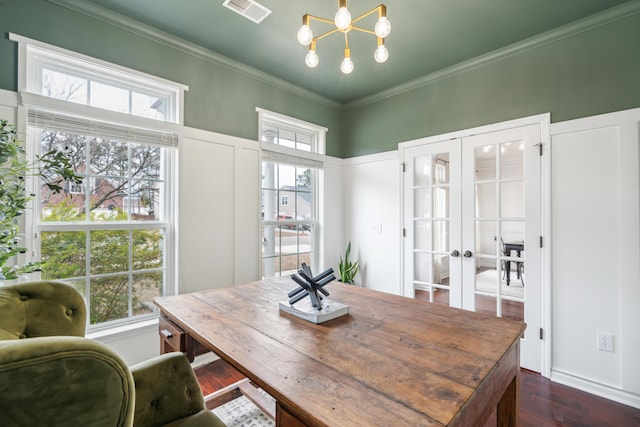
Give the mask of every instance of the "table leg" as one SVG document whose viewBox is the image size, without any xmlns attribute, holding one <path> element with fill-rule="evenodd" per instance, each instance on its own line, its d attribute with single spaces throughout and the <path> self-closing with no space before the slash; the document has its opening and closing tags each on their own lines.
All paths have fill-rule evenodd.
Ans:
<svg viewBox="0 0 640 427">
<path fill-rule="evenodd" d="M 519 396 L 519 371 L 505 391 L 497 407 L 497 427 L 518 427 Z"/>
<path fill-rule="evenodd" d="M 511 285 L 510 284 L 510 265 L 511 261 L 507 260 L 505 262 L 505 274 L 507 286 Z"/>
</svg>

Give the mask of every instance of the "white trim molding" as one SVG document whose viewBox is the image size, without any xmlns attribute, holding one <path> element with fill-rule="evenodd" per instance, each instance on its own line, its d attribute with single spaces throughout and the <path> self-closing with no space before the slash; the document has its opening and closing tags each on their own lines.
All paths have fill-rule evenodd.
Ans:
<svg viewBox="0 0 640 427">
<path fill-rule="evenodd" d="M 288 92 L 331 107 L 338 107 L 342 104 L 281 79 L 229 58 L 198 45 L 113 11 L 93 3 L 82 0 L 47 0 L 50 2 L 124 30 L 143 37 L 171 48 L 226 68 Z"/>
<path fill-rule="evenodd" d="M 407 82 L 370 96 L 345 104 L 346 107 L 358 107 L 377 102 L 430 84 L 435 82 L 464 72 L 483 65 L 503 59 L 510 56 L 523 53 L 558 41 L 636 14 L 640 12 L 640 2 L 634 1 L 629 1 L 618 6 L 540 34 L 474 58 L 437 71 Z"/>
</svg>

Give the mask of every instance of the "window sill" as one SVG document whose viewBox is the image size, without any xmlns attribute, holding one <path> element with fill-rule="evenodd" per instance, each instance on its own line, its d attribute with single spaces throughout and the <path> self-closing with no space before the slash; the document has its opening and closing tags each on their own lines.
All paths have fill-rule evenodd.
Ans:
<svg viewBox="0 0 640 427">
<path fill-rule="evenodd" d="M 89 332 L 85 335 L 88 338 L 106 341 L 113 340 L 129 336 L 135 336 L 147 331 L 144 330 L 147 329 L 157 331 L 158 325 L 158 318 L 148 319 L 140 321 L 112 327 Z"/>
</svg>

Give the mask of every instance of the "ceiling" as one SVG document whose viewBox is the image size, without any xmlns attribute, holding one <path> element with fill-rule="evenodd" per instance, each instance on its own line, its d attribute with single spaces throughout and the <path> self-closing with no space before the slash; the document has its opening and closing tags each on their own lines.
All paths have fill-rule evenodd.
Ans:
<svg viewBox="0 0 640 427">
<path fill-rule="evenodd" d="M 321 63 L 312 70 L 305 65 L 306 47 L 297 43 L 297 33 L 305 13 L 333 20 L 339 2 L 335 0 L 257 0 L 273 12 L 259 25 L 224 7 L 223 0 L 86 0 L 92 3 L 122 14 L 340 103 L 348 103 L 386 90 L 407 82 L 545 32 L 626 2 L 628 0 L 386 0 L 387 15 L 393 29 L 384 42 L 389 51 L 389 60 L 381 65 L 372 59 L 377 40 L 373 35 L 352 31 L 348 39 L 355 68 L 351 74 L 345 75 L 339 70 L 344 50 L 344 37 L 336 33 L 317 42 L 317 51 Z M 348 8 L 354 18 L 380 4 L 381 0 L 348 0 Z M 311 27 L 316 36 L 330 29 L 329 24 L 313 21 Z M 359 23 L 361 27 L 373 28 L 376 18 L 373 14 Z"/>
</svg>

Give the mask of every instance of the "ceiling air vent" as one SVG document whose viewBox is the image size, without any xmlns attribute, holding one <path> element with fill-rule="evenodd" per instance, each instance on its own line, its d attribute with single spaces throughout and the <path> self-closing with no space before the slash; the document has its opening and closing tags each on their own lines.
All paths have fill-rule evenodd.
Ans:
<svg viewBox="0 0 640 427">
<path fill-rule="evenodd" d="M 259 23 L 271 13 L 271 11 L 262 5 L 252 0 L 225 0 L 222 5 L 254 22 Z"/>
</svg>

